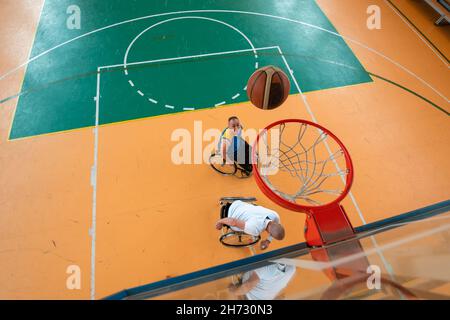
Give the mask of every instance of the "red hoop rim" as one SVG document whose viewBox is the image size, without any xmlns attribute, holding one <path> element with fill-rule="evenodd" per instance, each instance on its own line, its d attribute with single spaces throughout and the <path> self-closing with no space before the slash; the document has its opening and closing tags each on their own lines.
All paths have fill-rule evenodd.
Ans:
<svg viewBox="0 0 450 320">
<path fill-rule="evenodd" d="M 261 191 L 270 199 L 277 204 L 289 210 L 306 213 L 317 210 L 338 205 L 347 195 L 350 191 L 353 181 L 354 174 L 353 169 L 353 164 L 349 153 L 342 141 L 329 130 L 313 122 L 300 119 L 283 119 L 275 122 L 269 125 L 259 133 L 253 146 L 252 159 L 252 163 L 254 175 L 257 184 Z M 344 153 L 347 168 L 349 172 L 346 177 L 346 185 L 341 195 L 331 202 L 320 206 L 312 206 L 302 205 L 291 202 L 277 194 L 269 187 L 267 185 L 262 178 L 259 172 L 257 164 L 257 154 L 258 144 L 262 133 L 269 130 L 274 127 L 284 123 L 299 123 L 309 125 L 321 130 L 334 139 Z"/>
</svg>

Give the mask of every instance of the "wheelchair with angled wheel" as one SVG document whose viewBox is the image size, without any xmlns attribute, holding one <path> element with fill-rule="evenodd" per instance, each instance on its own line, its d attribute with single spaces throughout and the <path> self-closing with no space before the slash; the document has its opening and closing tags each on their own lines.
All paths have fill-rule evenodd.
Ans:
<svg viewBox="0 0 450 320">
<path fill-rule="evenodd" d="M 252 246 L 256 244 L 260 241 L 261 237 L 259 236 L 253 236 L 240 231 L 233 230 L 230 226 L 223 225 L 222 230 L 222 234 L 219 239 L 221 243 L 225 246 L 230 247 L 237 247 L 235 248 L 244 247 L 248 247 Z M 252 204 L 258 200 L 253 197 L 224 197 L 219 200 L 220 208 L 220 220 L 227 217 L 228 210 L 232 203 L 239 200 L 242 201 L 252 203 Z"/>
</svg>

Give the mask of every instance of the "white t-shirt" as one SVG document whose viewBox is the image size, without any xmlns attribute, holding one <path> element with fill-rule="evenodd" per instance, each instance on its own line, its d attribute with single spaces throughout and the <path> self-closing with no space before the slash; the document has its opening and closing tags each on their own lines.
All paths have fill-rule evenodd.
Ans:
<svg viewBox="0 0 450 320">
<path fill-rule="evenodd" d="M 246 295 L 247 299 L 252 300 L 272 300 L 276 298 L 280 293 L 288 284 L 296 272 L 296 268 L 294 266 L 275 263 L 255 270 L 250 272 L 245 273 L 243 276 L 243 284 L 250 278 L 252 272 L 254 272 L 258 275 L 259 281 L 255 287 L 249 291 Z"/>
<path fill-rule="evenodd" d="M 266 228 L 269 222 L 272 221 L 280 223 L 280 218 L 278 214 L 274 211 L 260 206 L 256 206 L 252 204 L 246 202 L 240 201 L 233 202 L 228 211 L 228 217 L 240 220 L 245 221 L 245 228 L 246 229 L 242 230 L 236 227 L 232 227 L 232 230 L 237 231 L 242 231 L 246 233 L 251 235 L 256 236 L 260 235 Z"/>
</svg>

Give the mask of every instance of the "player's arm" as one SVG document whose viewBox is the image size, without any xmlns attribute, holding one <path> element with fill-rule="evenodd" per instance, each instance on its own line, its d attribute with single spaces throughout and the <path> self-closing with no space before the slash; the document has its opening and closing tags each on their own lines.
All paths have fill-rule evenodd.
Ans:
<svg viewBox="0 0 450 320">
<path fill-rule="evenodd" d="M 232 218 L 223 218 L 225 219 L 220 219 L 216 224 L 216 229 L 220 230 L 223 226 L 223 225 L 227 225 L 227 226 L 239 228 L 239 229 L 244 230 L 245 228 L 245 221 Z"/>
</svg>

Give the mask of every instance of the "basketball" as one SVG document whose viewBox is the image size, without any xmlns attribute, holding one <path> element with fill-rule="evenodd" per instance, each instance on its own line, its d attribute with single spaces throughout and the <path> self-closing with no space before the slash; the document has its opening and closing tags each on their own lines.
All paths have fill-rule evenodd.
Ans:
<svg viewBox="0 0 450 320">
<path fill-rule="evenodd" d="M 248 96 L 253 105 L 264 110 L 272 110 L 282 105 L 288 97 L 290 90 L 290 83 L 286 74 L 280 69 L 274 66 L 267 66 L 257 70 L 257 71 L 253 73 L 248 82 L 247 91 Z"/>
</svg>

